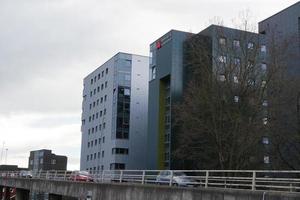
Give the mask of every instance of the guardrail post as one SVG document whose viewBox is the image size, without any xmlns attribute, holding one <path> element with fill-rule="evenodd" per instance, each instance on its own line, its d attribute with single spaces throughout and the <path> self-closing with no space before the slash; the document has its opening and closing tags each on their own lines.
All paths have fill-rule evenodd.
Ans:
<svg viewBox="0 0 300 200">
<path fill-rule="evenodd" d="M 142 184 L 146 183 L 145 182 L 145 170 L 143 170 L 142 175 Z"/>
<path fill-rule="evenodd" d="M 121 170 L 120 173 L 120 184 L 122 182 L 123 174 L 123 170 Z"/>
<path fill-rule="evenodd" d="M 66 180 L 67 172 L 66 170 L 64 173 L 64 180 Z"/>
<path fill-rule="evenodd" d="M 46 175 L 45 179 L 48 179 L 48 175 L 49 171 L 46 171 Z"/>
<path fill-rule="evenodd" d="M 101 183 L 105 182 L 104 181 L 104 172 L 106 171 L 102 170 L 101 177 Z"/>
<path fill-rule="evenodd" d="M 256 171 L 253 171 L 252 180 L 252 190 L 255 190 L 256 186 Z"/>
<path fill-rule="evenodd" d="M 169 171 L 171 172 L 169 183 L 169 186 L 172 186 L 173 182 L 173 171 Z"/>
<path fill-rule="evenodd" d="M 56 169 L 54 176 L 54 180 L 56 180 L 57 176 L 57 171 Z"/>
<path fill-rule="evenodd" d="M 208 186 L 209 173 L 208 169 L 206 172 L 205 181 L 205 188 L 209 187 Z"/>
</svg>

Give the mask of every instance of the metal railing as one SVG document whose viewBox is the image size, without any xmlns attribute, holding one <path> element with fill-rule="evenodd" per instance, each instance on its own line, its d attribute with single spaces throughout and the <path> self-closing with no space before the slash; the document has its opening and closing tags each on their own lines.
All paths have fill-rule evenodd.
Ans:
<svg viewBox="0 0 300 200">
<path fill-rule="evenodd" d="M 116 182 L 121 183 L 148 184 L 155 184 L 173 186 L 192 187 L 217 188 L 240 189 L 250 190 L 273 191 L 300 192 L 300 171 L 262 171 L 240 170 L 166 170 L 162 171 L 158 170 L 108 170 L 87 172 L 73 171 L 59 171 L 52 170 L 48 171 L 0 171 L 0 177 L 5 178 L 17 178 L 40 179 L 63 181 L 82 181 L 100 183 Z"/>
</svg>

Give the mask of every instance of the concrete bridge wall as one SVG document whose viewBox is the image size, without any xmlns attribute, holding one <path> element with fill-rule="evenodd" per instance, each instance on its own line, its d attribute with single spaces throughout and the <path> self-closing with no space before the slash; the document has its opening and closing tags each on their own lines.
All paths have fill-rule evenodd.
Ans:
<svg viewBox="0 0 300 200">
<path fill-rule="evenodd" d="M 240 190 L 236 190 L 207 188 L 185 188 L 150 185 L 115 184 L 107 184 L 87 183 L 77 182 L 57 181 L 33 179 L 31 180 L 25 179 L 11 178 L 5 179 L 0 177 L 0 185 L 2 186 L 15 187 L 24 191 L 45 192 L 58 196 L 56 199 L 60 196 L 64 196 L 82 199 L 86 199 L 87 196 L 91 196 L 93 200 L 263 200 L 263 192 L 258 191 Z M 270 192 L 266 192 L 264 200 L 300 200 L 300 194 L 296 193 Z M 17 198 L 21 200 L 25 198 Z"/>
</svg>

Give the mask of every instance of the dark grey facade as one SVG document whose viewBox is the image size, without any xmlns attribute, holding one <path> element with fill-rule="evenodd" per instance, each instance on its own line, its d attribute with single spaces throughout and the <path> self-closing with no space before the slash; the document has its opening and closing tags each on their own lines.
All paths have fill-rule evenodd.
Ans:
<svg viewBox="0 0 300 200">
<path fill-rule="evenodd" d="M 259 23 L 259 32 L 265 35 L 268 46 L 274 45 L 278 49 L 283 47 L 285 51 L 282 53 L 283 55 L 280 61 L 285 72 L 284 80 L 288 80 L 288 84 L 284 90 L 287 93 L 280 96 L 280 101 L 283 102 L 278 112 L 274 114 L 273 118 L 277 119 L 276 123 L 279 128 L 274 132 L 278 131 L 279 137 L 286 138 L 286 134 L 295 134 L 297 131 L 300 132 L 300 99 L 300 25 L 300 2 L 298 2 L 293 5 L 260 22 Z M 277 155 L 278 165 L 276 168 L 285 169 L 300 169 L 299 150 L 300 145 L 296 138 L 293 139 L 281 140 L 279 150 L 281 153 Z M 273 90 L 278 88 L 269 88 Z M 284 68 L 287 68 L 286 72 Z"/>
<path fill-rule="evenodd" d="M 288 69 L 288 74 L 291 76 L 300 77 L 300 2 L 298 2 L 291 6 L 268 18 L 260 22 L 259 23 L 259 32 L 265 35 L 269 43 L 274 42 L 279 45 L 285 42 L 288 42 L 288 52 L 289 56 L 286 61 Z"/>
<path fill-rule="evenodd" d="M 39 170 L 66 170 L 67 168 L 67 157 L 65 156 L 57 155 L 53 154 L 51 150 L 41 149 L 43 150 L 31 151 L 30 154 L 28 168 L 30 170 L 38 171 Z"/>
<path fill-rule="evenodd" d="M 263 63 L 265 66 L 265 52 L 260 52 L 261 46 L 265 49 L 265 45 L 264 36 L 258 34 L 229 28 L 212 25 L 198 34 L 194 34 L 172 30 L 150 45 L 150 71 L 149 94 L 148 123 L 148 169 L 176 169 L 180 168 L 178 162 L 173 159 L 173 152 L 176 148 L 176 139 L 177 133 L 174 126 L 174 116 L 172 116 L 173 106 L 182 99 L 183 92 L 185 87 L 189 81 L 189 76 L 188 59 L 185 55 L 185 46 L 192 38 L 196 38 L 205 41 L 205 47 L 200 50 L 204 50 L 203 54 L 208 53 L 214 58 L 218 58 L 222 55 L 224 58 L 225 54 L 219 51 L 219 42 L 221 37 L 226 38 L 227 42 L 231 44 L 241 38 L 247 41 L 238 41 L 242 44 L 248 45 L 251 44 L 257 46 L 260 55 L 255 63 Z M 212 65 L 212 70 L 216 70 L 217 66 L 215 63 L 216 59 L 212 59 L 208 62 Z M 267 154 L 262 153 L 261 163 L 265 158 L 269 158 Z M 233 59 L 231 55 L 226 55 L 227 59 Z M 248 62 L 248 60 L 243 60 L 240 62 Z"/>
<path fill-rule="evenodd" d="M 163 36 L 150 45 L 150 71 L 149 94 L 148 121 L 148 169 L 167 169 L 171 168 L 170 163 L 171 159 L 172 123 L 172 106 L 181 98 L 183 90 L 183 81 L 184 77 L 183 68 L 183 42 L 193 34 L 174 30 L 172 30 Z"/>
</svg>

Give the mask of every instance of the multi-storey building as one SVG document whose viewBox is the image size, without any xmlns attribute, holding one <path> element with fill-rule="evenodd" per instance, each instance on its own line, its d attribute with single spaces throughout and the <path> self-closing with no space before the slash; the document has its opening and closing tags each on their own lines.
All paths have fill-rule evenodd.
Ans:
<svg viewBox="0 0 300 200">
<path fill-rule="evenodd" d="M 284 75 L 279 78 L 284 81 L 287 81 L 288 84 L 282 86 L 281 90 L 285 92 L 277 98 L 271 101 L 270 104 L 274 104 L 278 107 L 273 109 L 271 122 L 272 120 L 276 126 L 275 130 L 273 130 L 274 134 L 277 134 L 276 140 L 270 142 L 276 145 L 280 153 L 277 155 L 277 159 L 281 160 L 276 167 L 283 169 L 300 169 L 299 150 L 300 144 L 296 137 L 289 135 L 292 134 L 299 134 L 300 128 L 300 2 L 298 1 L 297 3 L 275 14 L 260 22 L 259 23 L 259 33 L 264 34 L 268 45 L 273 47 L 272 50 L 274 56 L 278 57 L 277 63 L 281 63 L 279 67 L 283 69 Z M 270 91 L 279 89 L 278 86 L 269 88 Z"/>
<path fill-rule="evenodd" d="M 118 53 L 94 71 L 84 78 L 83 100 L 82 107 L 82 132 L 81 155 L 80 166 L 81 170 L 95 171 L 111 169 L 144 169 L 146 160 L 145 154 L 146 152 L 147 120 L 148 90 L 148 83 L 149 73 L 148 69 L 149 63 L 149 58 L 145 56 L 136 55 L 124 53 Z"/>
<path fill-rule="evenodd" d="M 223 81 L 227 78 L 220 68 L 220 66 L 226 67 L 230 63 L 235 63 L 240 66 L 242 62 L 250 65 L 259 64 L 263 72 L 266 72 L 267 65 L 266 62 L 266 46 L 264 42 L 263 35 L 229 28 L 212 25 L 196 35 L 189 33 L 172 30 L 150 45 L 150 73 L 149 92 L 148 139 L 148 157 L 149 159 L 148 168 L 155 169 L 173 169 L 177 167 L 176 162 L 172 159 L 175 146 L 176 137 L 172 115 L 174 104 L 182 99 L 184 89 L 190 78 L 188 69 L 186 65 L 189 62 L 187 57 L 184 56 L 185 52 L 184 44 L 190 42 L 195 38 L 205 41 L 206 45 L 199 50 L 199 55 L 204 54 L 210 54 L 211 59 L 207 64 L 211 65 L 212 69 L 220 71 L 220 80 Z M 248 49 L 256 53 L 254 57 L 256 60 L 246 58 L 242 56 L 242 49 Z M 269 158 L 267 154 L 263 154 L 261 160 L 265 160 L 265 164 L 269 164 Z M 232 79 L 238 83 L 238 76 L 232 74 Z M 234 101 L 239 102 L 239 95 L 232 96 Z M 268 137 L 264 137 L 265 144 L 267 144 Z M 266 122 L 267 118 L 262 115 L 262 119 Z M 229 46 L 234 50 L 228 51 Z M 267 100 L 264 104 L 267 105 Z"/>
<path fill-rule="evenodd" d="M 280 46 L 282 43 L 288 42 L 287 54 L 290 54 L 286 58 L 286 62 L 288 69 L 288 74 L 291 76 L 300 77 L 300 18 L 300 2 L 298 2 L 293 5 L 275 14 L 260 22 L 259 23 L 259 32 L 264 35 L 269 43 L 275 43 Z"/>
<path fill-rule="evenodd" d="M 51 150 L 42 149 L 42 150 L 31 151 L 30 154 L 28 166 L 28 169 L 36 171 L 41 170 L 66 170 L 67 168 L 67 158 L 66 156 L 58 155 L 53 154 Z"/>
<path fill-rule="evenodd" d="M 183 90 L 183 81 L 184 75 L 183 70 L 183 42 L 192 34 L 190 33 L 172 30 L 163 36 L 150 45 L 150 65 L 149 96 L 148 119 L 148 152 L 147 156 L 148 160 L 148 169 L 166 169 L 170 168 L 171 158 L 172 130 L 172 105 L 180 100 Z"/>
</svg>

